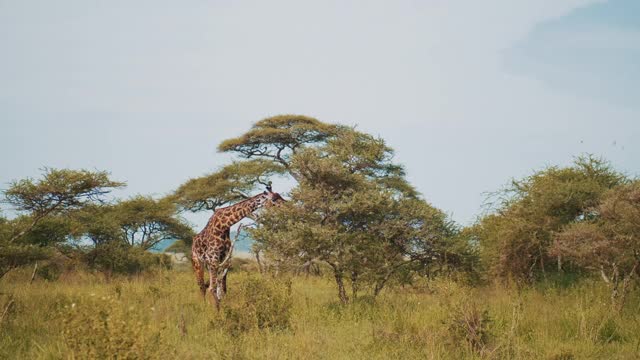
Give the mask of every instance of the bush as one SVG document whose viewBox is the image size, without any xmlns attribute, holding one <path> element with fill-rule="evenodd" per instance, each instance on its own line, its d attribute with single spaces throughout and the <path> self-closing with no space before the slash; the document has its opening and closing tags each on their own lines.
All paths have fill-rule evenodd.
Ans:
<svg viewBox="0 0 640 360">
<path fill-rule="evenodd" d="M 89 267 L 109 275 L 114 274 L 133 274 L 148 270 L 163 268 L 167 269 L 171 268 L 171 262 L 169 257 L 164 254 L 154 254 L 146 251 L 138 247 L 133 247 L 121 242 L 112 241 L 105 244 L 100 245 L 86 254 L 86 261 Z"/>
<path fill-rule="evenodd" d="M 66 344 L 73 358 L 84 359 L 143 359 L 170 358 L 173 350 L 164 344 L 161 334 L 163 329 L 154 329 L 145 315 L 149 313 L 131 306 L 127 306 L 117 298 L 111 296 L 99 298 L 93 297 L 83 298 L 66 305 L 59 313 L 63 320 L 63 335 Z"/>
<path fill-rule="evenodd" d="M 22 266 L 31 264 L 36 261 L 48 259 L 51 255 L 50 249 L 38 246 L 28 245 L 16 245 L 0 242 L 0 278 L 1 278 L 12 269 Z"/>
<path fill-rule="evenodd" d="M 65 265 L 64 261 L 60 261 L 59 259 L 55 259 L 47 262 L 40 267 L 37 271 L 37 275 L 42 278 L 48 281 L 57 281 L 65 269 Z"/>
<path fill-rule="evenodd" d="M 233 296 L 228 303 L 223 302 L 224 306 L 222 314 L 225 326 L 230 333 L 236 334 L 254 329 L 261 329 L 283 330 L 289 328 L 291 315 L 290 311 L 292 306 L 291 281 L 280 282 L 258 276 L 251 276 L 242 282 L 238 290 L 234 291 Z"/>
<path fill-rule="evenodd" d="M 482 351 L 486 346 L 491 336 L 489 327 L 492 321 L 490 317 L 487 309 L 481 309 L 476 303 L 471 301 L 462 303 L 454 308 L 450 315 L 449 326 L 449 330 L 455 340 L 458 342 L 464 341 L 474 351 Z"/>
</svg>

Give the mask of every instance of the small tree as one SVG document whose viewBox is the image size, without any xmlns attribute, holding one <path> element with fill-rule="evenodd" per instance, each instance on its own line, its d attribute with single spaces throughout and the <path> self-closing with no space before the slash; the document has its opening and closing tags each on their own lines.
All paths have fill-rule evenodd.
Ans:
<svg viewBox="0 0 640 360">
<path fill-rule="evenodd" d="M 212 210 L 247 198 L 249 193 L 259 184 L 266 185 L 267 179 L 275 175 L 287 174 L 299 181 L 299 175 L 291 169 L 290 163 L 293 155 L 307 147 L 325 144 L 327 140 L 333 137 L 338 130 L 338 126 L 327 124 L 310 117 L 299 115 L 279 115 L 261 120 L 254 124 L 250 130 L 241 136 L 223 141 L 218 147 L 218 151 L 233 153 L 246 160 L 236 161 L 211 174 L 189 180 L 179 187 L 170 198 L 181 208 L 194 212 L 205 210 Z"/>
<path fill-rule="evenodd" d="M 21 212 L 29 213 L 31 220 L 30 224 L 11 236 L 8 242 L 12 242 L 23 236 L 45 217 L 49 215 L 60 214 L 77 209 L 92 202 L 101 202 L 104 196 L 115 188 L 123 187 L 124 183 L 110 180 L 107 172 L 93 172 L 85 170 L 51 169 L 46 168 L 41 179 L 37 180 L 28 178 L 12 182 L 9 188 L 4 191 L 5 201 Z"/>
<path fill-rule="evenodd" d="M 567 227 L 555 237 L 556 241 L 551 249 L 553 254 L 561 255 L 587 269 L 600 273 L 601 277 L 611 288 L 611 297 L 613 306 L 619 310 L 623 307 L 630 285 L 631 279 L 640 274 L 640 181 L 635 181 L 629 184 L 619 186 L 607 192 L 599 205 L 588 210 L 593 219 L 572 224 Z"/>
<path fill-rule="evenodd" d="M 176 206 L 168 199 L 156 200 L 150 197 L 138 196 L 122 201 L 112 205 L 90 206 L 77 212 L 75 216 L 80 225 L 74 236 L 78 238 L 89 238 L 95 247 L 111 242 L 120 242 L 132 247 L 138 247 L 144 250 L 150 249 L 162 241 L 172 239 L 190 239 L 194 234 L 190 227 L 180 218 L 176 216 Z"/>
<path fill-rule="evenodd" d="M 344 282 L 350 280 L 354 298 L 362 285 L 371 285 L 373 294 L 377 295 L 391 277 L 404 267 L 421 262 L 427 264 L 439 259 L 442 253 L 440 245 L 446 243 L 435 241 L 446 236 L 446 217 L 417 197 L 417 193 L 404 181 L 402 168 L 392 163 L 392 150 L 386 146 L 382 140 L 352 130 L 342 129 L 335 137 L 327 141 L 325 146 L 304 149 L 293 156 L 290 163 L 290 170 L 298 175 L 299 184 L 292 192 L 290 201 L 278 207 L 270 209 L 259 219 L 260 226 L 252 233 L 261 248 L 265 249 L 270 256 L 289 264 L 299 265 L 313 261 L 322 261 L 332 268 L 338 291 L 338 298 L 344 303 L 349 301 Z"/>
<path fill-rule="evenodd" d="M 72 230 L 71 222 L 67 215 L 89 204 L 103 201 L 105 195 L 109 193 L 112 189 L 124 186 L 124 184 L 110 180 L 106 172 L 92 172 L 84 170 L 50 169 L 46 168 L 41 179 L 37 180 L 29 178 L 11 182 L 9 189 L 4 191 L 4 202 L 9 204 L 23 215 L 10 221 L 5 219 L 1 220 L 0 229 L 0 278 L 12 269 L 35 261 L 49 258 L 52 252 L 51 245 L 65 241 Z"/>
<path fill-rule="evenodd" d="M 46 259 L 50 257 L 50 251 L 46 248 L 35 244 L 8 242 L 14 231 L 14 226 L 10 220 L 0 216 L 0 279 L 10 271 L 15 268 L 32 263 L 37 261 Z"/>
<path fill-rule="evenodd" d="M 176 208 L 169 200 L 155 200 L 150 197 L 138 196 L 131 199 L 117 203 L 113 210 L 126 242 L 130 245 L 139 247 L 146 250 L 152 248 L 163 240 L 174 239 L 191 239 L 194 234 L 191 228 L 182 220 L 176 217 Z"/>
</svg>

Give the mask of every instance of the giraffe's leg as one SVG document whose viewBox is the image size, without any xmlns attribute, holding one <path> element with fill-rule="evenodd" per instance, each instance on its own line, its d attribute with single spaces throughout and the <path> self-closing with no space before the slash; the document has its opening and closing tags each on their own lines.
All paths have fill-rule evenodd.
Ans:
<svg viewBox="0 0 640 360">
<path fill-rule="evenodd" d="M 210 263 L 208 264 L 209 272 L 209 276 L 210 278 L 208 290 L 212 295 L 216 309 L 219 311 L 220 307 L 220 298 L 217 289 L 219 288 L 217 274 L 218 268 L 217 264 Z"/>
<path fill-rule="evenodd" d="M 224 250 L 221 254 L 221 256 L 225 261 L 224 269 L 222 269 L 222 277 L 220 286 L 219 291 L 222 296 L 226 295 L 227 291 L 227 275 L 231 265 L 230 259 L 226 258 L 231 256 L 231 248 L 230 231 L 228 228 L 225 234 L 224 233 L 225 246 Z"/>
<path fill-rule="evenodd" d="M 204 280 L 204 266 L 203 262 L 200 261 L 196 255 L 192 255 L 192 264 L 193 268 L 196 278 L 196 280 L 203 298 L 205 298 L 206 294 L 206 286 Z"/>
<path fill-rule="evenodd" d="M 230 267 L 228 265 L 224 270 L 223 274 L 221 287 L 222 289 L 222 294 L 225 295 L 226 295 L 227 291 L 227 274 Z"/>
</svg>

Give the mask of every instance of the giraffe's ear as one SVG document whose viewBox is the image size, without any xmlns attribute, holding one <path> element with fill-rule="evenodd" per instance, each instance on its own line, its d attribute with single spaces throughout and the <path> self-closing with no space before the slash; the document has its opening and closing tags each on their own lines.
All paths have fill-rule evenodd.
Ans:
<svg viewBox="0 0 640 360">
<path fill-rule="evenodd" d="M 269 193 L 266 191 L 264 191 L 263 194 L 266 195 Z"/>
</svg>

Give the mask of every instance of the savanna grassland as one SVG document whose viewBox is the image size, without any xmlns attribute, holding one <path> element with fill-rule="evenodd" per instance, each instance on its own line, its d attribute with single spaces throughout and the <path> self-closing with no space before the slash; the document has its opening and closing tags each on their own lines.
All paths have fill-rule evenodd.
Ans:
<svg viewBox="0 0 640 360">
<path fill-rule="evenodd" d="M 230 275 L 229 292 L 219 313 L 203 302 L 195 286 L 192 274 L 186 269 L 167 270 L 134 277 L 117 277 L 107 281 L 101 276 L 83 272 L 70 272 L 53 282 L 37 279 L 30 284 L 30 271 L 26 269 L 8 274 L 1 282 L 3 310 L 9 300 L 6 294 L 13 294 L 13 302 L 0 328 L 0 357 L 8 359 L 126 358 L 239 359 L 468 359 L 637 359 L 640 355 L 640 299 L 632 294 L 621 313 L 612 312 L 608 290 L 601 282 L 585 279 L 564 287 L 561 281 L 549 281 L 523 288 L 493 285 L 470 287 L 443 278 L 406 287 L 390 286 L 375 299 L 364 295 L 347 305 L 337 302 L 335 284 L 330 278 L 319 277 L 263 275 L 253 271 L 237 270 Z"/>
</svg>

